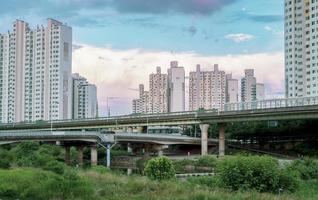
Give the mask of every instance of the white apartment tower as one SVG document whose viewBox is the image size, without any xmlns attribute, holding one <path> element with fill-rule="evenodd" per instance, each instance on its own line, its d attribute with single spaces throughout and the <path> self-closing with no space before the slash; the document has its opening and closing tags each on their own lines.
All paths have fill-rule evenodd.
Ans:
<svg viewBox="0 0 318 200">
<path fill-rule="evenodd" d="M 265 100 L 265 85 L 262 83 L 257 83 L 256 86 L 256 99 L 259 101 Z"/>
<path fill-rule="evenodd" d="M 318 0 L 285 0 L 285 84 L 286 98 L 309 96 L 314 96 L 318 95 Z"/>
<path fill-rule="evenodd" d="M 168 69 L 168 83 L 169 91 L 168 95 L 169 103 L 168 107 L 169 112 L 178 112 L 185 111 L 185 71 L 183 67 L 179 67 L 177 61 L 172 61 L 170 64 L 170 69 Z"/>
<path fill-rule="evenodd" d="M 0 99 L 1 103 L 1 123 L 28 121 L 57 119 L 66 119 L 71 117 L 71 71 L 72 67 L 71 63 L 72 41 L 72 29 L 58 21 L 49 18 L 47 27 L 39 26 L 35 29 L 30 29 L 28 24 L 18 19 L 13 25 L 12 31 L 6 34 L 0 35 L 0 67 L 1 71 L 0 75 L 1 85 Z"/>
<path fill-rule="evenodd" d="M 91 118 L 96 118 L 98 115 L 98 108 L 97 93 L 97 89 L 95 85 L 91 84 L 90 85 L 86 79 L 87 78 L 82 77 L 78 74 L 77 73 L 72 75 L 72 82 L 73 96 L 72 94 L 73 107 L 72 118 L 75 119 L 82 118 L 80 119 Z"/>
<path fill-rule="evenodd" d="M 241 80 L 241 101 L 244 102 L 248 102 L 255 101 L 256 99 L 256 79 L 254 76 L 254 69 L 246 69 L 245 72 L 245 78 L 244 76 Z"/>
<path fill-rule="evenodd" d="M 237 103 L 239 101 L 238 84 L 238 80 L 232 78 L 232 74 L 227 74 L 226 77 L 226 103 Z"/>
<path fill-rule="evenodd" d="M 132 103 L 133 105 L 133 113 L 148 113 L 149 111 L 149 92 L 147 91 L 145 91 L 144 86 L 145 85 L 141 84 L 139 86 L 139 97 L 138 99 L 134 99 Z"/>
<path fill-rule="evenodd" d="M 167 113 L 168 111 L 168 84 L 168 80 L 167 74 L 163 74 L 161 73 L 161 69 L 162 68 L 158 67 L 156 69 L 156 73 L 154 73 L 150 74 L 149 79 L 149 113 Z"/>
<path fill-rule="evenodd" d="M 219 71 L 218 65 L 214 65 L 214 71 L 200 71 L 200 65 L 197 65 L 197 68 L 195 72 L 190 72 L 189 83 L 189 110 L 208 109 L 222 109 L 225 102 L 226 93 L 225 95 L 226 82 L 226 75 L 224 71 Z"/>
</svg>

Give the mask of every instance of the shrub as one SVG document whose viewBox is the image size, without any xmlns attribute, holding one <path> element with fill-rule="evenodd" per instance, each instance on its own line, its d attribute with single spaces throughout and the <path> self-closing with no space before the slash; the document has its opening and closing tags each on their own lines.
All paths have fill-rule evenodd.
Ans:
<svg viewBox="0 0 318 200">
<path fill-rule="evenodd" d="M 53 160 L 49 162 L 42 168 L 45 170 L 54 172 L 58 174 L 63 174 L 65 170 L 66 166 L 64 163 L 54 160 Z"/>
<path fill-rule="evenodd" d="M 10 163 L 9 159 L 5 158 L 1 158 L 0 161 L 0 168 L 5 169 L 11 168 L 10 167 Z"/>
<path fill-rule="evenodd" d="M 207 155 L 199 157 L 198 161 L 196 162 L 196 166 L 209 167 L 215 167 L 217 163 L 217 159 L 211 156 Z"/>
<path fill-rule="evenodd" d="M 25 169 L 0 170 L 0 197 L 3 199 L 23 199 L 30 200 L 53 199 L 93 199 L 93 193 L 94 191 L 91 183 L 84 179 L 79 177 L 74 180 L 68 176 L 63 176 L 50 172 L 37 169 L 27 168 L 23 168 Z"/>
<path fill-rule="evenodd" d="M 281 188 L 289 191 L 293 191 L 297 186 L 297 180 L 284 171 L 285 169 L 281 169 L 276 159 L 264 156 L 255 156 L 245 157 L 239 156 L 235 157 L 228 158 L 220 162 L 218 166 L 217 171 L 222 181 L 225 186 L 232 190 L 247 189 L 256 190 L 262 192 L 276 192 Z"/>
<path fill-rule="evenodd" d="M 148 177 L 153 180 L 166 180 L 174 178 L 175 174 L 175 170 L 173 166 L 172 162 L 169 158 L 165 157 L 156 157 L 158 158 L 154 158 L 149 161 L 148 162 L 145 169 L 145 172 Z"/>
<path fill-rule="evenodd" d="M 291 169 L 297 173 L 300 177 L 301 178 L 305 180 L 316 179 L 318 179 L 318 160 L 310 159 L 306 159 L 304 160 L 298 160 L 294 161 L 290 167 Z"/>
</svg>

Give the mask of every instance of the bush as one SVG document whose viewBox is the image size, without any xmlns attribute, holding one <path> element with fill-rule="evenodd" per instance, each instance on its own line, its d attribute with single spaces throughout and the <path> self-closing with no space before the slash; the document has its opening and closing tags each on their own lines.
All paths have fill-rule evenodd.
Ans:
<svg viewBox="0 0 318 200">
<path fill-rule="evenodd" d="M 217 163 L 217 159 L 214 157 L 207 155 L 199 157 L 198 161 L 196 162 L 196 166 L 207 167 L 215 167 Z"/>
<path fill-rule="evenodd" d="M 94 199 L 93 196 L 94 191 L 91 183 L 84 179 L 78 177 L 74 180 L 74 176 L 60 175 L 50 172 L 37 169 L 27 168 L 23 168 L 25 169 L 0 170 L 0 197 L 3 199 L 21 199 L 30 200 L 53 199 Z"/>
<path fill-rule="evenodd" d="M 65 170 L 66 166 L 64 163 L 54 160 L 49 162 L 42 168 L 45 170 L 54 172 L 58 174 L 63 174 Z"/>
<path fill-rule="evenodd" d="M 166 180 L 171 179 L 175 177 L 175 170 L 173 166 L 172 162 L 169 158 L 165 157 L 158 157 L 150 160 L 147 164 L 145 170 L 146 175 L 151 179 L 154 180 Z"/>
<path fill-rule="evenodd" d="M 11 168 L 10 167 L 10 163 L 9 159 L 5 158 L 1 158 L 0 161 L 0 168 L 5 169 Z"/>
<path fill-rule="evenodd" d="M 232 190 L 237 190 L 241 189 L 246 190 L 256 190 L 260 192 L 278 192 L 280 188 L 285 190 L 283 191 L 294 191 L 297 186 L 297 180 L 293 176 L 283 171 L 287 169 L 281 169 L 276 159 L 264 156 L 255 156 L 245 157 L 239 156 L 235 157 L 228 158 L 220 162 L 218 166 L 217 171 L 222 181 L 225 186 Z"/>
<path fill-rule="evenodd" d="M 316 179 L 318 179 L 318 160 L 310 159 L 307 159 L 303 160 L 297 160 L 293 162 L 290 168 L 297 173 L 300 177 L 301 178 L 305 180 Z"/>
</svg>

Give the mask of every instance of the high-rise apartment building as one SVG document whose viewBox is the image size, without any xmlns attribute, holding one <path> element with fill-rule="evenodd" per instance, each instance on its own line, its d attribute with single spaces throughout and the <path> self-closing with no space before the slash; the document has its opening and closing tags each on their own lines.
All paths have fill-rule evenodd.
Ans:
<svg viewBox="0 0 318 200">
<path fill-rule="evenodd" d="M 154 73 L 150 74 L 149 79 L 149 112 L 152 113 L 167 113 L 168 111 L 168 79 L 167 74 L 163 74 L 161 73 L 161 69 L 162 68 L 158 67 L 156 69 L 156 73 Z"/>
<path fill-rule="evenodd" d="M 285 0 L 285 90 L 287 98 L 309 96 L 314 96 L 318 95 L 318 20 L 318 0 Z"/>
<path fill-rule="evenodd" d="M 218 65 L 214 65 L 214 71 L 200 71 L 200 65 L 197 65 L 197 68 L 195 72 L 190 72 L 189 81 L 189 110 L 208 109 L 222 109 L 225 102 L 225 98 L 226 96 L 225 92 L 226 84 L 226 76 L 225 72 L 218 69 Z"/>
<path fill-rule="evenodd" d="M 98 108 L 97 93 L 97 89 L 95 85 L 91 84 L 90 85 L 86 79 L 87 78 L 82 77 L 78 74 L 77 73 L 72 75 L 72 81 L 73 93 L 72 97 L 73 105 L 72 118 L 75 119 L 82 118 L 80 119 L 91 118 L 96 118 L 98 115 Z"/>
<path fill-rule="evenodd" d="M 248 102 L 255 101 L 256 99 L 256 79 L 254 76 L 254 69 L 246 69 L 245 71 L 245 75 L 241 80 L 241 101 L 244 102 Z"/>
<path fill-rule="evenodd" d="M 133 100 L 133 113 L 148 113 L 149 111 L 149 92 L 147 91 L 145 91 L 144 86 L 145 85 L 141 84 L 139 86 L 139 98 Z"/>
<path fill-rule="evenodd" d="M 257 83 L 256 86 L 256 99 L 259 101 L 265 100 L 265 85 L 262 83 Z"/>
<path fill-rule="evenodd" d="M 173 60 L 170 64 L 170 69 L 168 69 L 168 100 L 168 108 L 169 112 L 178 112 L 185 111 L 185 71 L 183 67 L 178 66 L 178 62 Z"/>
<path fill-rule="evenodd" d="M 238 80 L 232 78 L 232 74 L 227 74 L 226 77 L 226 103 L 237 103 L 239 101 L 238 84 Z"/>
<path fill-rule="evenodd" d="M 13 25 L 12 30 L 7 33 L 0 36 L 0 70 L 1 68 L 0 79 L 2 84 L 0 96 L 1 106 L 1 120 L 3 123 L 12 122 L 29 121 L 71 118 L 71 105 L 72 101 L 71 96 L 72 43 L 72 28 L 52 19 L 48 19 L 47 27 L 39 26 L 35 29 L 31 29 L 25 21 L 17 20 Z"/>
</svg>

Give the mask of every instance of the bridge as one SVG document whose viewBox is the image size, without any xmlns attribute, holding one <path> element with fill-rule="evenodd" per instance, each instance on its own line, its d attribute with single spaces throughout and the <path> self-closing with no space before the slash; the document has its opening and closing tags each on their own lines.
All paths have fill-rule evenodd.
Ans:
<svg viewBox="0 0 318 200">
<path fill-rule="evenodd" d="M 6 131 L 49 131 L 53 132 L 66 131 L 93 130 L 98 131 L 105 128 L 121 128 L 128 132 L 132 132 L 133 127 L 137 127 L 139 133 L 146 132 L 147 127 L 151 126 L 187 125 L 196 124 L 200 125 L 201 133 L 201 152 L 203 156 L 208 153 L 208 129 L 210 124 L 218 124 L 219 130 L 219 155 L 223 156 L 225 152 L 225 127 L 226 123 L 235 122 L 260 121 L 285 120 L 306 119 L 318 119 L 318 97 L 306 97 L 304 98 L 276 99 L 250 102 L 226 104 L 218 110 L 207 110 L 171 113 L 155 114 L 139 114 L 102 118 L 67 120 L 31 122 L 4 124 L 0 125 L 0 134 Z M 119 141 L 135 141 L 148 142 L 155 141 L 159 138 L 154 138 L 145 134 L 131 135 L 120 135 L 113 136 Z M 164 137 L 166 141 L 175 141 L 168 136 L 162 136 L 161 140 L 162 142 Z M 73 139 L 82 137 L 80 134 L 74 135 Z M 191 141 L 199 142 L 195 138 Z M 95 139 L 97 134 L 95 132 Z M 74 132 L 73 134 L 78 134 Z"/>
<path fill-rule="evenodd" d="M 103 134 L 99 132 L 95 131 L 33 131 L 0 131 L 0 145 L 9 144 L 10 142 L 27 141 L 38 141 L 53 142 L 57 141 L 62 142 L 65 147 L 66 155 L 66 163 L 70 163 L 70 149 L 71 143 L 76 143 L 79 153 L 80 151 L 78 158 L 80 164 L 83 159 L 83 145 L 87 146 L 89 143 L 91 147 L 91 160 L 92 164 L 97 164 L 97 153 L 96 144 L 103 146 L 106 150 L 106 160 L 107 166 L 110 166 L 110 151 L 111 145 L 119 143 L 123 143 L 130 144 L 132 143 L 151 144 L 152 148 L 156 149 L 158 152 L 158 154 L 162 154 L 162 150 L 169 145 L 201 145 L 201 139 L 185 136 L 172 135 L 152 134 L 130 133 L 108 134 Z M 210 145 L 218 143 L 216 139 L 209 139 Z"/>
</svg>

